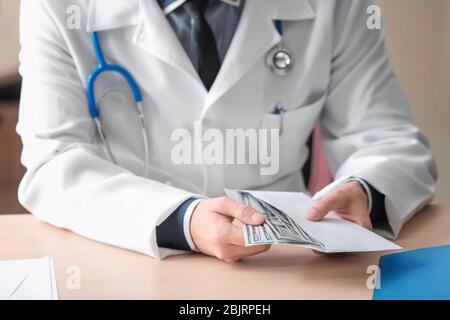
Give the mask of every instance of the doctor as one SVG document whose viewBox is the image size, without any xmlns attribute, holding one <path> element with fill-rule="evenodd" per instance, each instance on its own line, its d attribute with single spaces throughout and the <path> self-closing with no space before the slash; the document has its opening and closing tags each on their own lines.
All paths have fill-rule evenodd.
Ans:
<svg viewBox="0 0 450 320">
<path fill-rule="evenodd" d="M 430 201 L 435 190 L 436 170 L 426 140 L 412 121 L 408 105 L 388 58 L 382 30 L 368 30 L 366 9 L 372 1 L 271 0 L 211 1 L 131 0 L 23 0 L 22 5 L 20 71 L 24 79 L 18 128 L 24 144 L 22 160 L 27 170 L 19 189 L 19 199 L 24 206 L 40 219 L 90 238 L 160 258 L 194 249 L 230 262 L 265 251 L 267 246 L 244 248 L 242 232 L 231 220 L 254 224 L 264 223 L 264 216 L 223 196 L 223 188 L 305 191 L 305 183 L 300 171 L 308 157 L 307 140 L 317 122 L 321 123 L 323 147 L 335 181 L 316 195 L 317 202 L 307 215 L 310 220 L 320 220 L 332 209 L 344 217 L 394 239 L 405 222 Z M 279 170 L 273 175 L 261 175 L 259 164 L 182 164 L 172 161 L 173 133 L 180 128 L 192 134 L 198 121 L 208 130 L 279 128 Z M 126 69 L 139 90 L 141 101 L 118 72 L 107 72 L 96 77 L 92 104 L 86 96 L 92 69 L 112 62 Z M 74 30 L 67 27 L 67 9 L 74 5 L 80 9 L 82 24 L 88 29 Z M 95 52 L 90 36 L 95 31 L 104 57 Z"/>
</svg>

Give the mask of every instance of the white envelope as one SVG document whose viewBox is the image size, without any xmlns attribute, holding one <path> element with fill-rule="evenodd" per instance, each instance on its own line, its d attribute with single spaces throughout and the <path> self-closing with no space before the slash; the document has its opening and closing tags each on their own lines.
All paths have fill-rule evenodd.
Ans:
<svg viewBox="0 0 450 320">
<path fill-rule="evenodd" d="M 302 229 L 313 238 L 321 242 L 324 246 L 302 245 L 317 250 L 328 253 L 349 252 L 362 252 L 392 250 L 397 250 L 402 248 L 371 231 L 362 227 L 357 224 L 341 218 L 335 214 L 331 213 L 320 222 L 313 222 L 305 219 L 304 216 L 308 209 L 315 201 L 305 194 L 293 192 L 282 192 L 242 190 L 282 211 L 293 219 L 298 225 Z M 225 190 L 226 194 L 234 200 L 239 201 L 238 190 Z"/>
</svg>

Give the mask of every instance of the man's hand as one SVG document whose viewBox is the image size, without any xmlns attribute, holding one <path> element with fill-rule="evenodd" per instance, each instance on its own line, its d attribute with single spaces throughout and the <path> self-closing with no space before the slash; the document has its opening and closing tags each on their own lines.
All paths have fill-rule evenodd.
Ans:
<svg viewBox="0 0 450 320">
<path fill-rule="evenodd" d="M 254 225 L 260 225 L 264 223 L 266 217 L 250 207 L 239 203 L 227 197 L 222 197 L 203 200 L 197 206 L 192 215 L 190 227 L 191 236 L 197 249 L 203 253 L 228 262 L 234 262 L 246 257 L 258 254 L 267 251 L 270 247 L 269 245 L 259 246 L 245 247 L 242 229 L 232 223 L 235 218 L 244 223 Z"/>
<path fill-rule="evenodd" d="M 372 229 L 372 225 L 368 208 L 368 199 L 364 189 L 360 183 L 356 181 L 351 181 L 337 187 L 324 197 L 315 203 L 309 210 L 305 216 L 306 219 L 313 221 L 321 221 L 331 210 L 343 218 L 354 222 L 368 229 Z"/>
</svg>

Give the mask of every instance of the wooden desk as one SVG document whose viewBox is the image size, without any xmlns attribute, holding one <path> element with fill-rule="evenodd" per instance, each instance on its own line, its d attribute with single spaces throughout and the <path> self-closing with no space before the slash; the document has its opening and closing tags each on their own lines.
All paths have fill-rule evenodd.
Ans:
<svg viewBox="0 0 450 320">
<path fill-rule="evenodd" d="M 197 254 L 191 254 L 169 258 L 163 261 L 158 261 L 147 256 L 116 248 L 89 240 L 40 222 L 31 215 L 2 215 L 0 219 L 0 259 L 12 259 L 35 258 L 48 255 L 54 259 L 60 299 L 111 299 L 115 298 L 134 299 L 370 299 L 372 293 L 366 286 L 367 275 L 366 270 L 369 265 L 377 265 L 380 253 L 351 254 L 326 256 L 317 255 L 308 250 L 298 247 L 275 246 L 267 253 L 238 263 L 230 264 Z M 450 243 L 450 207 L 431 206 L 417 216 L 406 226 L 397 243 L 405 248 L 411 248 Z M 67 270 L 70 265 L 80 266 L 81 274 L 81 290 L 69 290 L 66 285 L 68 277 Z"/>
</svg>

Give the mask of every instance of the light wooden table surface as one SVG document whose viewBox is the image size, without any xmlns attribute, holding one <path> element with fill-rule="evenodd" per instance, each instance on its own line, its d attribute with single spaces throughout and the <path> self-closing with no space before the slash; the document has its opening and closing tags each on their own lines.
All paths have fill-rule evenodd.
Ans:
<svg viewBox="0 0 450 320">
<path fill-rule="evenodd" d="M 21 259 L 51 256 L 54 260 L 60 299 L 261 299 L 370 299 L 372 294 L 366 285 L 368 275 L 366 271 L 369 265 L 377 265 L 380 253 L 347 254 L 326 256 L 314 254 L 309 250 L 300 247 L 274 246 L 269 252 L 238 263 L 230 264 L 197 254 L 178 256 L 159 261 L 144 255 L 113 247 L 86 239 L 67 231 L 61 230 L 39 221 L 30 215 L 2 215 L 0 219 L 0 259 Z M 438 206 L 430 206 L 406 225 L 397 243 L 405 248 L 411 248 L 450 243 L 450 207 Z M 66 284 L 69 276 L 68 272 L 70 266 L 77 266 L 81 272 L 81 290 L 70 290 Z"/>
</svg>

